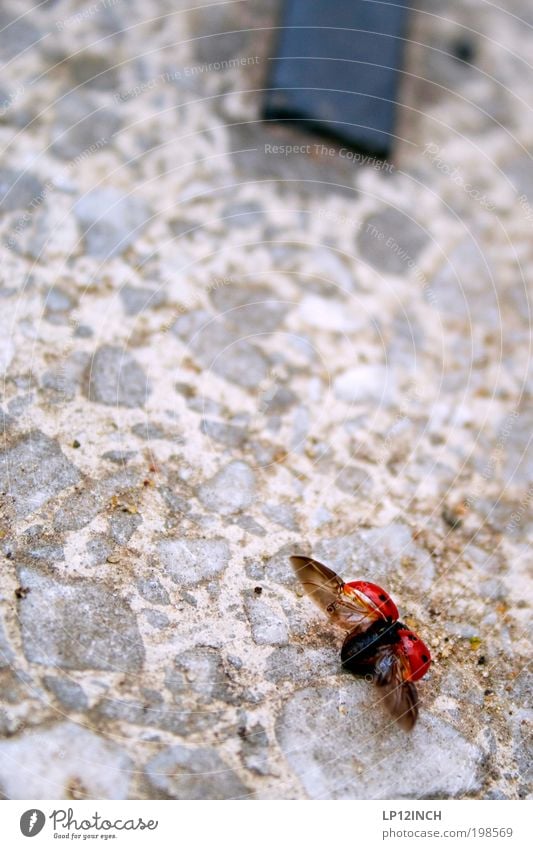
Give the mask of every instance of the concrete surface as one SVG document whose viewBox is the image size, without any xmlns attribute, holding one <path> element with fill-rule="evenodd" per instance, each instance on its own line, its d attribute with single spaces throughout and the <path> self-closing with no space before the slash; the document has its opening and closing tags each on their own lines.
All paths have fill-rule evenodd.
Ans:
<svg viewBox="0 0 533 849">
<path fill-rule="evenodd" d="M 260 95 L 275 46 L 276 3 L 247 0 L 202 8 L 201 2 L 97 0 L 93 3 L 5 1 L 0 18 L 0 198 L 2 408 L 0 650 L 0 792 L 8 798 L 516 798 L 528 795 L 530 553 L 532 484 L 529 280 L 533 269 L 533 182 L 531 101 L 532 11 L 526 0 L 508 0 L 504 9 L 478 0 L 427 1 L 413 14 L 395 160 L 380 164 L 284 127 L 259 122 Z M 296 549 L 312 552 L 346 576 L 381 582 L 392 592 L 406 621 L 430 643 L 435 662 L 420 686 L 421 717 L 410 736 L 391 724 L 370 685 L 340 672 L 340 634 L 296 591 L 286 555 Z"/>
</svg>

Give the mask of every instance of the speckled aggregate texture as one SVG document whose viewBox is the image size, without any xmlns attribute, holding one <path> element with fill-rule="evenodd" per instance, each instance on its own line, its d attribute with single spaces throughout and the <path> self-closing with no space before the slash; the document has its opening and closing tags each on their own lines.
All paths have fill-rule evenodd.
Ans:
<svg viewBox="0 0 533 849">
<path fill-rule="evenodd" d="M 4 0 L 0 14 L 0 361 L 2 372 L 0 655 L 0 793 L 7 798 L 333 799 L 526 797 L 531 760 L 528 655 L 533 482 L 529 282 L 533 268 L 532 10 L 529 0 L 425 2 L 411 12 L 394 159 L 381 163 L 287 127 L 260 122 L 260 104 L 275 46 L 278 3 L 257 0 L 204 5 L 198 0 L 97 0 L 93 2 Z M 371 685 L 341 671 L 338 652 L 343 637 L 297 589 L 287 559 L 293 551 L 311 552 L 345 577 L 382 583 L 397 601 L 402 618 L 430 644 L 435 663 L 420 684 L 421 718 L 410 735 L 391 723 Z"/>
</svg>

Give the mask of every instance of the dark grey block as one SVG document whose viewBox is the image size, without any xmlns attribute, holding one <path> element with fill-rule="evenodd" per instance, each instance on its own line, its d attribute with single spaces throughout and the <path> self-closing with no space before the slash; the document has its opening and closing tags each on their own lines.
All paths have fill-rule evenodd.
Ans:
<svg viewBox="0 0 533 849">
<path fill-rule="evenodd" d="M 286 0 L 277 44 L 274 51 L 263 112 L 264 119 L 295 122 L 317 133 L 335 137 L 351 146 L 382 157 L 388 155 L 394 142 L 395 116 L 408 9 L 393 0 L 381 3 L 364 0 L 321 0 Z"/>
</svg>

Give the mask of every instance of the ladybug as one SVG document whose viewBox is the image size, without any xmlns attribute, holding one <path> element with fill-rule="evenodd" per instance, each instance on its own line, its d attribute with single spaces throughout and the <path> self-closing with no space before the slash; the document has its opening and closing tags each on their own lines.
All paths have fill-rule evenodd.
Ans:
<svg viewBox="0 0 533 849">
<path fill-rule="evenodd" d="M 400 621 L 397 607 L 387 592 L 377 585 L 365 581 L 345 582 L 335 572 L 312 558 L 296 555 L 289 558 L 291 564 L 306 593 L 329 615 L 330 619 L 348 632 L 341 650 L 341 661 L 344 668 L 356 675 L 371 678 L 378 687 L 384 688 L 384 699 L 385 705 L 396 721 L 406 730 L 410 730 L 416 722 L 418 715 L 418 694 L 414 683 L 425 675 L 431 665 L 431 656 L 429 650 L 416 634 Z"/>
<path fill-rule="evenodd" d="M 365 597 L 368 602 L 368 600 L 377 608 L 384 618 L 391 622 L 396 621 L 399 617 L 397 607 L 389 595 L 381 588 L 375 584 L 365 581 L 355 581 L 344 584 L 344 591 L 349 597 L 356 594 L 361 597 Z M 350 592 L 350 587 L 353 592 Z"/>
</svg>

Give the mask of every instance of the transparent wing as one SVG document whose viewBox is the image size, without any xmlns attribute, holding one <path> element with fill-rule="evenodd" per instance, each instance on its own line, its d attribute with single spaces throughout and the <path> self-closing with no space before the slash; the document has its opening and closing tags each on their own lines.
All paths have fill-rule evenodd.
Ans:
<svg viewBox="0 0 533 849">
<path fill-rule="evenodd" d="M 407 664 L 394 650 L 393 646 L 385 645 L 378 650 L 375 666 L 375 682 L 378 687 L 384 688 L 384 698 L 385 706 L 393 717 L 404 730 L 411 730 L 417 721 L 418 713 L 418 695 L 416 687 L 412 682 L 407 680 L 408 670 Z"/>
<path fill-rule="evenodd" d="M 295 573 L 307 595 L 335 622 L 342 627 L 355 633 L 360 633 L 367 630 L 373 622 L 383 617 L 378 609 L 360 593 L 347 586 L 340 576 L 317 560 L 303 556 L 291 556 L 290 561 Z"/>
</svg>

